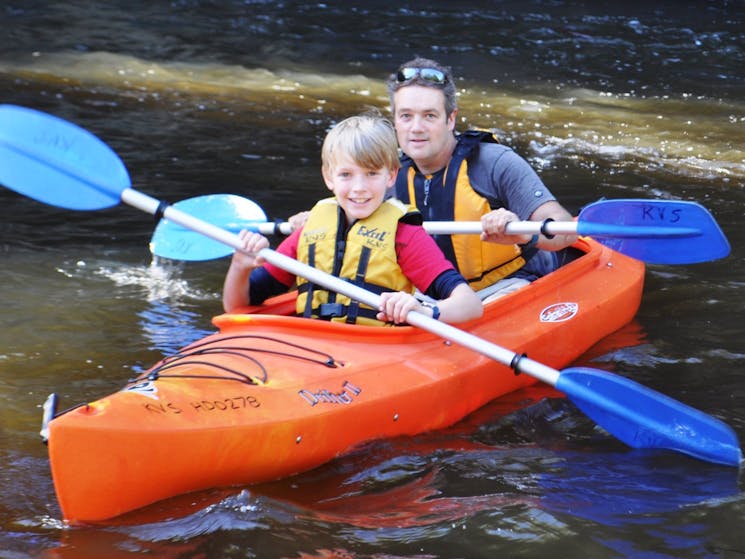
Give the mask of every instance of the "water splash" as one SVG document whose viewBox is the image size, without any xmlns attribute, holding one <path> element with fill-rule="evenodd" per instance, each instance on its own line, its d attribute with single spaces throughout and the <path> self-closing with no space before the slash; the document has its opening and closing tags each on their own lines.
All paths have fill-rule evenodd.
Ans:
<svg viewBox="0 0 745 559">
<path fill-rule="evenodd" d="M 111 280 L 118 286 L 135 286 L 143 289 L 147 302 L 154 302 L 168 300 L 176 302 L 185 300 L 206 301 L 218 299 L 221 295 L 216 292 L 205 291 L 195 287 L 186 279 L 182 278 L 183 265 L 154 257 L 149 266 L 133 266 L 116 264 L 112 266 L 102 265 L 97 269 L 95 273 Z"/>
</svg>

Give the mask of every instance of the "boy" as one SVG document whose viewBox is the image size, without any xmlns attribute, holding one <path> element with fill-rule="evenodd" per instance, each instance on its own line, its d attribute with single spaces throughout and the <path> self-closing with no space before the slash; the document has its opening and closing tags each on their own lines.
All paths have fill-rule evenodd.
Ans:
<svg viewBox="0 0 745 559">
<path fill-rule="evenodd" d="M 480 300 L 421 226 L 421 215 L 394 199 L 386 200 L 386 192 L 394 184 L 399 167 L 396 135 L 391 124 L 378 115 L 360 115 L 343 120 L 329 132 L 322 147 L 322 175 L 327 186 L 335 197 L 322 200 L 312 209 L 305 225 L 282 242 L 277 251 L 380 294 L 382 303 L 379 309 L 372 309 L 286 272 L 261 260 L 255 254 L 270 244 L 261 234 L 242 231 L 243 247 L 250 255 L 236 250 L 226 276 L 223 293 L 223 305 L 226 312 L 232 312 L 242 306 L 262 303 L 266 298 L 284 292 L 295 283 L 298 288 L 297 313 L 304 316 L 360 324 L 404 323 L 409 311 L 414 310 L 448 322 L 461 322 L 481 317 L 483 310 Z M 412 296 L 416 288 L 435 300 L 436 304 L 422 303 Z"/>
</svg>

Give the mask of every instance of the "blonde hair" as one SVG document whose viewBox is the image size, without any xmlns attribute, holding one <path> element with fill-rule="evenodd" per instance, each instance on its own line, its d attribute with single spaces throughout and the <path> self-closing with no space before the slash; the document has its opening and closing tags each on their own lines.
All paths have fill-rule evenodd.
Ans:
<svg viewBox="0 0 745 559">
<path fill-rule="evenodd" d="M 323 143 L 321 155 L 323 170 L 332 171 L 342 157 L 347 156 L 362 168 L 375 170 L 384 169 L 398 170 L 400 168 L 397 139 L 393 125 L 380 114 L 372 113 L 366 113 L 350 117 L 336 124 L 328 133 Z"/>
</svg>

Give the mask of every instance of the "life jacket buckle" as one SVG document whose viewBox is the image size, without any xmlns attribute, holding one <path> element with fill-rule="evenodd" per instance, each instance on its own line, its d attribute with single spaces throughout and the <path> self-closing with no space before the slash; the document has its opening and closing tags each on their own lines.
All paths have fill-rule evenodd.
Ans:
<svg viewBox="0 0 745 559">
<path fill-rule="evenodd" d="M 337 303 L 325 303 L 320 305 L 319 310 L 319 318 L 324 319 L 330 319 L 336 317 L 344 316 L 345 312 L 344 304 Z"/>
</svg>

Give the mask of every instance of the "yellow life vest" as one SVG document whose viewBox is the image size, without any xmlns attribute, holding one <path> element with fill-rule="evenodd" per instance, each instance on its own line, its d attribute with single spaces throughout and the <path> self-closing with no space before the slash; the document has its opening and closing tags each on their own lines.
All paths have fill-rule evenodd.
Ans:
<svg viewBox="0 0 745 559">
<path fill-rule="evenodd" d="M 407 204 L 414 200 L 418 209 L 429 208 L 425 212 L 426 218 L 441 221 L 480 221 L 481 217 L 493 209 L 486 198 L 474 190 L 468 177 L 466 159 L 481 141 L 495 141 L 492 135 L 486 132 L 468 131 L 458 136 L 458 142 L 450 162 L 445 170 L 434 175 L 424 177 L 424 189 L 416 190 L 415 185 L 416 169 L 412 160 L 407 157 L 402 158 L 402 168 L 397 178 L 396 196 Z M 480 241 L 479 235 L 471 234 L 454 235 L 436 235 L 435 239 L 447 258 L 455 265 L 475 291 L 488 286 L 520 269 L 526 261 L 517 245 L 504 245 Z"/>
<path fill-rule="evenodd" d="M 395 249 L 395 237 L 400 220 L 421 224 L 421 216 L 396 199 L 388 199 L 369 217 L 355 222 L 348 230 L 340 208 L 334 197 L 319 201 L 312 209 L 298 241 L 297 258 L 311 266 L 379 294 L 385 291 L 399 291 L 414 292 L 414 287 L 399 266 Z M 299 315 L 335 321 L 372 325 L 386 325 L 374 317 L 378 311 L 354 301 L 347 297 L 309 282 L 304 278 L 297 276 L 298 294 L 296 310 Z"/>
</svg>

